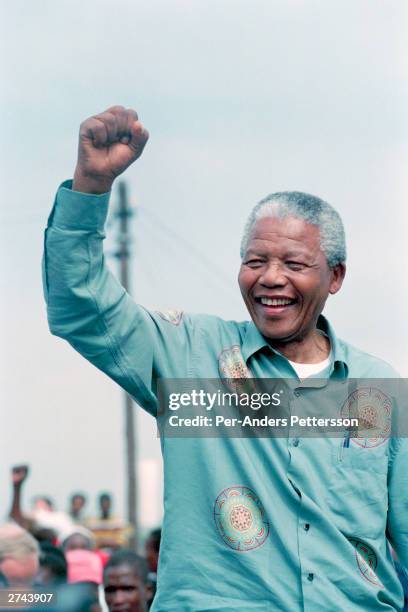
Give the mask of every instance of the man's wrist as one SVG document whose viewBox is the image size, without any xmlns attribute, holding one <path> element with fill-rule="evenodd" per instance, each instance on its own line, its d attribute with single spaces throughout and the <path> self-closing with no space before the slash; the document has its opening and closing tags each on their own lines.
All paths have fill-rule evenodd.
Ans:
<svg viewBox="0 0 408 612">
<path fill-rule="evenodd" d="M 112 188 L 113 180 L 109 178 L 105 177 L 101 177 L 89 176 L 85 175 L 77 168 L 74 174 L 72 186 L 72 190 L 77 192 L 90 194 L 93 195 L 99 195 L 110 192 Z"/>
</svg>

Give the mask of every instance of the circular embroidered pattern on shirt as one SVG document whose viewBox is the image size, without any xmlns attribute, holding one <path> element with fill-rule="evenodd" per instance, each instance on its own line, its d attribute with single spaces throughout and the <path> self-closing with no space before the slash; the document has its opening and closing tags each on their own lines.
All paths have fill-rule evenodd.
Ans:
<svg viewBox="0 0 408 612">
<path fill-rule="evenodd" d="M 227 385 L 239 392 L 250 391 L 254 389 L 254 384 L 252 374 L 245 361 L 242 355 L 239 345 L 235 345 L 230 348 L 223 350 L 218 359 L 220 376 L 225 379 L 227 379 Z"/>
<path fill-rule="evenodd" d="M 364 448 L 373 448 L 385 443 L 390 436 L 391 426 L 392 401 L 387 395 L 377 388 L 371 387 L 361 387 L 351 393 L 342 407 L 341 414 L 342 418 L 358 418 L 359 422 L 358 432 L 353 434 L 350 439 L 355 444 Z"/>
<path fill-rule="evenodd" d="M 156 311 L 157 314 L 165 321 L 174 325 L 179 325 L 183 316 L 183 312 L 184 311 L 172 309 L 174 310 L 160 311 Z"/>
<path fill-rule="evenodd" d="M 382 587 L 383 586 L 376 573 L 378 562 L 377 555 L 371 547 L 357 538 L 349 537 L 348 540 L 354 546 L 357 565 L 363 578 L 372 584 Z"/>
<path fill-rule="evenodd" d="M 262 504 L 253 490 L 245 486 L 237 485 L 223 490 L 218 496 L 214 505 L 214 519 L 218 530 L 222 538 L 227 545 L 238 552 L 245 552 L 258 548 L 263 545 L 269 535 L 270 528 L 268 522 L 265 517 L 265 512 Z"/>
</svg>

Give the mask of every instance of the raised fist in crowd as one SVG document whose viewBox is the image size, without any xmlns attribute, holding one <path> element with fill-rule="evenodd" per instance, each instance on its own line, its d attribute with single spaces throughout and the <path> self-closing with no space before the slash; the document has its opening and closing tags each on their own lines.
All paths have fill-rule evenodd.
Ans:
<svg viewBox="0 0 408 612">
<path fill-rule="evenodd" d="M 18 485 L 22 483 L 27 477 L 28 475 L 29 469 L 28 465 L 17 465 L 12 467 L 12 481 L 14 485 Z"/>
<path fill-rule="evenodd" d="M 121 106 L 114 106 L 99 114 L 88 118 L 81 124 L 79 136 L 78 159 L 73 182 L 73 189 L 80 192 L 100 194 L 110 191 L 114 180 L 141 155 L 149 136 L 147 130 L 143 128 L 135 111 Z"/>
</svg>

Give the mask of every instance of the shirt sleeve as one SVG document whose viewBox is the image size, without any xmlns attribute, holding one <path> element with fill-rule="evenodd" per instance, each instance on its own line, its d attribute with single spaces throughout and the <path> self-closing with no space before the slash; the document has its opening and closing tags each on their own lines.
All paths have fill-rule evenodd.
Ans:
<svg viewBox="0 0 408 612">
<path fill-rule="evenodd" d="M 79 193 L 71 190 L 71 181 L 67 181 L 59 188 L 45 234 L 43 265 L 43 282 L 50 332 L 67 340 L 78 352 L 113 379 L 135 399 L 140 405 L 153 415 L 157 414 L 157 379 L 161 377 L 188 378 L 191 365 L 195 361 L 194 348 L 195 327 L 188 317 L 163 317 L 136 304 L 107 267 L 103 256 L 104 225 L 108 210 L 109 194 L 95 195 Z"/>
<path fill-rule="evenodd" d="M 389 496 L 388 521 L 388 532 L 391 543 L 396 552 L 401 565 L 408 572 L 408 438 L 392 438 L 390 445 L 390 462 L 388 492 Z"/>
</svg>

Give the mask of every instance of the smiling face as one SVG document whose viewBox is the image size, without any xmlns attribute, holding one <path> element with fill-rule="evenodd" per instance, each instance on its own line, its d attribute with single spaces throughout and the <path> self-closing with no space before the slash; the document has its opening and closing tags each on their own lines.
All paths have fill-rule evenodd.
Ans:
<svg viewBox="0 0 408 612">
<path fill-rule="evenodd" d="M 328 265 L 326 257 L 320 247 L 319 228 L 295 217 L 289 216 L 283 218 L 265 217 L 258 220 L 254 226 L 242 262 L 238 279 L 243 298 L 253 321 L 260 332 L 278 346 L 294 342 L 306 342 L 315 334 L 317 320 L 324 307 L 328 295 L 336 293 L 340 289 L 345 273 L 345 267 L 343 263 L 331 269 Z"/>
</svg>

